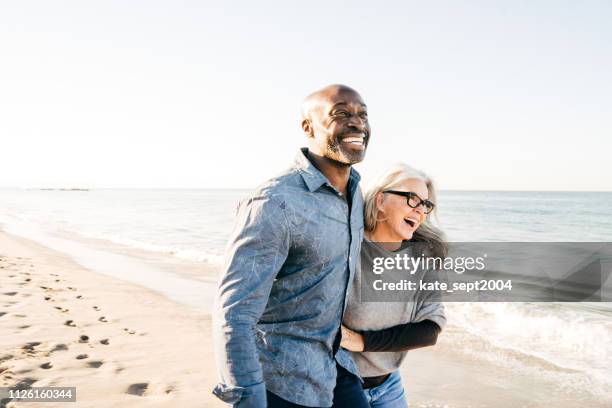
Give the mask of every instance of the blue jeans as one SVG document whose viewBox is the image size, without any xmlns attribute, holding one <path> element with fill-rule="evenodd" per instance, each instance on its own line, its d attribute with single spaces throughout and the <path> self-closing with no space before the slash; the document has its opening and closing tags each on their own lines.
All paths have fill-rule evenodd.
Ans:
<svg viewBox="0 0 612 408">
<path fill-rule="evenodd" d="M 408 407 L 399 371 L 394 371 L 381 385 L 363 390 L 371 408 L 408 408 Z"/>
<path fill-rule="evenodd" d="M 333 404 L 332 408 L 369 408 L 367 398 L 364 398 L 363 390 L 360 378 L 346 370 L 341 366 L 337 364 L 338 374 L 337 372 L 336 386 L 334 390 Z"/>
<path fill-rule="evenodd" d="M 358 377 L 352 374 L 341 366 L 337 364 L 337 374 L 336 385 L 334 389 L 333 408 L 369 408 L 368 402 L 363 393 L 362 384 Z M 267 390 L 267 398 L 268 408 L 307 408 L 307 407 L 289 402 L 272 393 Z"/>
</svg>

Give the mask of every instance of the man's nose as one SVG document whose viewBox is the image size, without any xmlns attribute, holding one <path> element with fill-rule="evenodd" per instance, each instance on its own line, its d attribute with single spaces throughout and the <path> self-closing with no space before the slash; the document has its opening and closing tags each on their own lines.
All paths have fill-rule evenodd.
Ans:
<svg viewBox="0 0 612 408">
<path fill-rule="evenodd" d="M 366 121 L 368 120 L 363 118 L 358 115 L 352 115 L 349 119 L 348 125 L 352 127 L 356 128 L 362 131 L 364 131 L 366 127 Z"/>
</svg>

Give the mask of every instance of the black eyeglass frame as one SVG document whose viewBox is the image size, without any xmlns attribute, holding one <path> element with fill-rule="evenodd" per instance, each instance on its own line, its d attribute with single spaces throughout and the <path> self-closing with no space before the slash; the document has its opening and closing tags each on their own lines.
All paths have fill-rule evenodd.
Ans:
<svg viewBox="0 0 612 408">
<path fill-rule="evenodd" d="M 406 197 L 406 201 L 408 206 L 412 208 L 416 208 L 422 205 L 425 210 L 425 214 L 429 214 L 433 211 L 435 207 L 435 203 L 427 199 L 425 200 L 421 199 L 417 194 L 413 192 L 409 192 L 393 190 L 384 190 L 383 193 L 388 193 L 401 196 Z M 414 206 L 410 204 L 410 199 L 415 197 L 419 200 L 418 204 Z M 427 206 L 430 205 L 430 207 Z"/>
</svg>

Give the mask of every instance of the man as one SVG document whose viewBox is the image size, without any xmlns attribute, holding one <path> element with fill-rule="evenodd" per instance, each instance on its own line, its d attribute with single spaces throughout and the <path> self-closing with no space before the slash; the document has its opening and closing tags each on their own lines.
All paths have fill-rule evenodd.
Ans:
<svg viewBox="0 0 612 408">
<path fill-rule="evenodd" d="M 231 235 L 213 317 L 213 327 L 217 361 L 222 381 L 212 392 L 223 400 L 237 407 L 331 407 L 337 379 L 336 399 L 342 399 L 349 394 L 363 393 L 353 361 L 339 361 L 345 368 L 337 364 L 336 360 L 343 360 L 345 353 L 336 355 L 339 347 L 341 320 L 345 304 L 347 285 L 353 276 L 363 236 L 363 203 L 358 184 L 360 176 L 350 166 L 363 160 L 371 136 L 366 106 L 357 91 L 342 85 L 331 85 L 306 97 L 302 109 L 302 127 L 309 146 L 300 150 L 293 166 L 282 174 L 265 183 L 240 204 L 234 230 Z M 357 384 L 355 392 L 346 391 Z"/>
</svg>

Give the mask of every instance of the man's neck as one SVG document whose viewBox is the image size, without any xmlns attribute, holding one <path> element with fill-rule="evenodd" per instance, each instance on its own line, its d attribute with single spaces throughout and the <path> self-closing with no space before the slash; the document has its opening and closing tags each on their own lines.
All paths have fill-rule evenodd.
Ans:
<svg viewBox="0 0 612 408">
<path fill-rule="evenodd" d="M 347 188 L 349 180 L 351 166 L 349 165 L 339 163 L 321 155 L 308 151 L 308 158 L 312 163 L 330 182 L 333 187 L 345 196 L 347 196 Z"/>
</svg>

